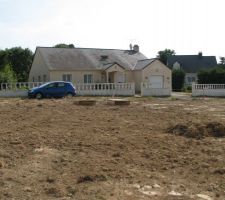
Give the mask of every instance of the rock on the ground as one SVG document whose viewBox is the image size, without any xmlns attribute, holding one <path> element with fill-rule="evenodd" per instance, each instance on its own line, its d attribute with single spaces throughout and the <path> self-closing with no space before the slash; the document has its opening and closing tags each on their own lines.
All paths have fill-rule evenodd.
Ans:
<svg viewBox="0 0 225 200">
<path fill-rule="evenodd" d="M 212 198 L 210 196 L 202 194 L 197 194 L 196 196 L 204 200 L 212 200 Z"/>
<path fill-rule="evenodd" d="M 155 184 L 151 187 L 156 188 L 161 188 L 161 186 L 157 184 Z"/>
<path fill-rule="evenodd" d="M 169 195 L 174 196 L 182 196 L 182 194 L 178 192 L 176 192 L 172 190 L 172 191 L 168 193 Z"/>
</svg>

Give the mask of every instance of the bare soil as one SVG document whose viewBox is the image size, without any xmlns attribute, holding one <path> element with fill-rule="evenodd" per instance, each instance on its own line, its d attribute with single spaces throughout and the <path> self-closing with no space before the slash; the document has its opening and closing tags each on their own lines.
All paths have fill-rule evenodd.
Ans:
<svg viewBox="0 0 225 200">
<path fill-rule="evenodd" d="M 140 199 L 165 200 L 216 199 L 225 200 L 225 140 L 224 136 L 225 116 L 225 99 L 201 98 L 197 99 L 149 98 L 130 98 L 132 104 L 123 106 L 113 105 L 108 105 L 105 98 L 90 98 L 98 101 L 95 106 L 83 106 L 76 103 L 82 97 L 77 97 L 70 99 L 49 99 L 45 100 L 13 99 L 0 99 L 0 199 L 28 200 L 33 199 L 49 200 L 56 199 L 66 200 L 73 199 L 129 200 Z"/>
</svg>

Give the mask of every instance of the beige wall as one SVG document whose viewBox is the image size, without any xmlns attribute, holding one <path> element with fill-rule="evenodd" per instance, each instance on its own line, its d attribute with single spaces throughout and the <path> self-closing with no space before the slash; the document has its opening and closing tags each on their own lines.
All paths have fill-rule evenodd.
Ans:
<svg viewBox="0 0 225 200">
<path fill-rule="evenodd" d="M 142 71 L 140 70 L 136 70 L 132 72 L 134 73 L 133 74 L 135 85 L 135 91 L 140 92 L 141 90 L 141 82 L 143 82 L 142 79 Z"/>
<path fill-rule="evenodd" d="M 126 71 L 125 74 L 125 78 L 126 82 L 131 82 L 129 83 L 135 82 L 134 77 L 134 72 L 132 71 Z"/>
<path fill-rule="evenodd" d="M 75 70 L 77 71 L 50 71 L 50 80 L 53 81 L 61 81 L 62 79 L 63 74 L 71 74 L 72 76 L 72 82 L 77 83 L 84 83 L 84 75 L 87 74 L 92 74 L 93 76 L 93 82 L 98 83 L 96 82 L 101 82 L 102 76 L 102 75 L 101 71 L 93 70 L 81 71 Z"/>
<path fill-rule="evenodd" d="M 165 65 L 161 62 L 157 60 L 156 60 L 142 70 L 140 70 L 134 71 L 134 77 L 136 86 L 135 87 L 136 91 L 140 91 L 141 89 L 141 82 L 145 82 L 149 83 L 150 81 L 150 79 L 149 79 L 151 75 L 156 75 L 163 76 L 163 87 L 166 88 L 170 88 L 171 90 L 172 86 L 171 71 L 171 70 Z"/>
<path fill-rule="evenodd" d="M 171 88 L 172 86 L 172 78 L 171 70 L 165 65 L 161 62 L 157 60 L 156 60 L 148 66 L 142 70 L 142 78 L 143 82 L 147 82 L 151 81 L 149 79 L 150 75 L 158 75 L 163 76 L 163 84 L 164 88 Z"/>
<path fill-rule="evenodd" d="M 43 61 L 43 59 L 38 49 L 37 50 L 37 51 L 34 58 L 31 69 L 29 75 L 29 82 L 33 82 L 33 76 L 34 78 L 34 82 L 38 82 L 38 76 L 42 77 L 41 78 L 41 81 L 43 81 L 43 76 L 46 75 L 46 81 L 49 81 L 50 79 L 49 75 L 49 71 L 47 67 Z"/>
</svg>

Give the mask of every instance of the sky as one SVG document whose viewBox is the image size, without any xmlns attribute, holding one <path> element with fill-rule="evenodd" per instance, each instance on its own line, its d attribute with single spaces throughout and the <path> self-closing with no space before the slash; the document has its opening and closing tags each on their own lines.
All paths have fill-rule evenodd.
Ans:
<svg viewBox="0 0 225 200">
<path fill-rule="evenodd" d="M 225 56 L 225 30 L 224 26 L 225 14 L 225 0 L 0 0 L 0 49 L 9 48 L 19 46 L 35 51 L 36 46 L 53 46 L 59 43 L 73 44 L 77 47 L 92 48 L 125 49 L 129 49 L 129 44 L 139 44 L 141 52 L 150 58 L 156 57 L 158 51 L 163 50 L 167 48 L 175 50 L 177 55 L 190 54 L 197 54 L 201 51 L 205 55 Z"/>
</svg>

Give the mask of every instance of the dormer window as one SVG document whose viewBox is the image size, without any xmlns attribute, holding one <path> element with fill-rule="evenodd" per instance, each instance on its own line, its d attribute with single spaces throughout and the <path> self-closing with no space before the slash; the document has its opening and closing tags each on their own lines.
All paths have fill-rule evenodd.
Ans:
<svg viewBox="0 0 225 200">
<path fill-rule="evenodd" d="M 175 62 L 173 65 L 173 69 L 177 70 L 181 68 L 181 66 L 179 62 Z"/>
<path fill-rule="evenodd" d="M 101 61 L 103 61 L 108 59 L 108 55 L 101 55 Z"/>
</svg>

